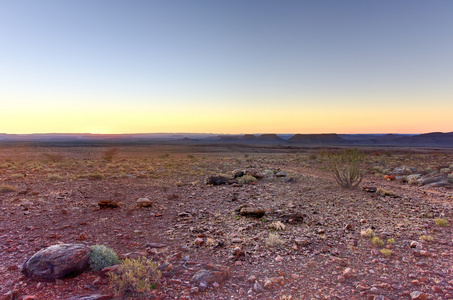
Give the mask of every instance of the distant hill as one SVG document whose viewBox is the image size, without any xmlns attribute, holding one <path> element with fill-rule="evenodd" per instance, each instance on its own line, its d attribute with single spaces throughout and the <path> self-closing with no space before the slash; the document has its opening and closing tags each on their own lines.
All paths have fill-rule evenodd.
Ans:
<svg viewBox="0 0 453 300">
<path fill-rule="evenodd" d="M 351 142 L 341 137 L 337 134 L 296 134 L 288 140 L 288 142 L 297 144 L 312 145 L 344 145 L 351 144 Z"/>
<path fill-rule="evenodd" d="M 327 134 L 297 134 L 293 135 L 287 134 L 280 135 L 274 134 L 219 134 L 200 133 L 161 133 L 139 134 L 23 134 L 8 134 L 0 133 L 0 143 L 42 143 L 65 144 L 98 144 L 102 145 L 109 144 L 156 144 L 160 143 L 181 144 L 188 143 L 192 144 L 197 143 L 214 143 L 280 145 L 309 146 L 349 146 L 353 147 L 364 146 L 412 147 L 430 147 L 453 148 L 453 132 L 444 133 L 440 132 L 434 132 L 423 134 L 337 134 L 333 133 Z"/>
</svg>

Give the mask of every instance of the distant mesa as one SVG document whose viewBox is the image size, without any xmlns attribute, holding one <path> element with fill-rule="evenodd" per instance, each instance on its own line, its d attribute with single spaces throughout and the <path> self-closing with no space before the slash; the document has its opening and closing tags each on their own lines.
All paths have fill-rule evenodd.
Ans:
<svg viewBox="0 0 453 300">
<path fill-rule="evenodd" d="M 277 134 L 262 134 L 256 138 L 256 141 L 263 142 L 283 142 L 284 140 L 280 138 Z"/>
<path fill-rule="evenodd" d="M 292 143 L 312 145 L 342 145 L 349 144 L 349 141 L 341 137 L 337 134 L 296 134 L 287 141 L 291 143 Z"/>
<path fill-rule="evenodd" d="M 241 136 L 241 141 L 254 141 L 258 138 L 255 135 L 251 134 L 245 134 L 242 138 Z"/>
</svg>

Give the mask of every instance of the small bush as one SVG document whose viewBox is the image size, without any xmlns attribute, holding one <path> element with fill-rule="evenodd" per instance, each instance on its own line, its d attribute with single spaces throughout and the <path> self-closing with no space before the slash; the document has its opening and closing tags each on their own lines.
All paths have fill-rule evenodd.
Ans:
<svg viewBox="0 0 453 300">
<path fill-rule="evenodd" d="M 64 160 L 64 156 L 59 154 L 50 153 L 46 153 L 42 155 L 44 156 L 44 157 L 47 162 L 57 163 L 58 162 L 62 162 Z"/>
<path fill-rule="evenodd" d="M 361 231 L 361 235 L 362 237 L 370 239 L 374 237 L 374 233 L 373 230 L 369 228 L 370 229 L 363 230 Z"/>
<path fill-rule="evenodd" d="M 448 226 L 449 224 L 449 223 L 446 219 L 440 218 L 438 218 L 434 220 L 437 226 L 444 227 Z"/>
<path fill-rule="evenodd" d="M 110 283 L 116 295 L 122 296 L 129 295 L 135 296 L 138 294 L 146 293 L 155 288 L 161 276 L 161 272 L 157 269 L 157 264 L 143 257 L 136 259 L 126 259 L 121 262 L 118 272 L 118 274 L 110 274 Z"/>
<path fill-rule="evenodd" d="M 273 229 L 278 231 L 283 230 L 285 230 L 286 226 L 280 221 L 275 221 L 277 222 L 272 222 L 269 226 L 270 229 Z"/>
<path fill-rule="evenodd" d="M 380 252 L 386 257 L 390 257 L 392 254 L 392 250 L 388 249 L 381 249 Z"/>
<path fill-rule="evenodd" d="M 119 153 L 119 149 L 117 148 L 111 148 L 104 151 L 103 152 L 103 159 L 109 162 L 112 162 L 115 156 Z"/>
<path fill-rule="evenodd" d="M 361 165 L 364 155 L 356 149 L 353 150 L 349 149 L 345 149 L 340 154 L 328 153 L 327 156 L 330 163 L 331 170 L 333 173 L 336 181 L 340 186 L 351 189 L 359 185 L 362 180 L 363 176 L 361 169 Z"/>
<path fill-rule="evenodd" d="M 24 174 L 18 173 L 16 174 L 11 175 L 11 178 L 14 179 L 23 179 L 25 177 Z"/>
<path fill-rule="evenodd" d="M 384 242 L 378 237 L 373 237 L 371 240 L 372 244 L 378 247 L 382 247 L 384 244 Z"/>
<path fill-rule="evenodd" d="M 0 192 L 3 193 L 13 192 L 17 190 L 15 187 L 8 185 L 0 185 Z"/>
<path fill-rule="evenodd" d="M 394 244 L 395 244 L 395 240 L 392 238 L 391 238 L 387 240 L 387 243 L 391 245 Z"/>
<path fill-rule="evenodd" d="M 91 180 L 100 180 L 104 178 L 104 175 L 99 173 L 91 173 L 87 175 L 87 178 Z"/>
<path fill-rule="evenodd" d="M 266 244 L 271 247 L 273 247 L 280 246 L 284 244 L 284 240 L 281 239 L 279 234 L 275 233 L 269 233 L 268 239 L 266 240 Z"/>
<path fill-rule="evenodd" d="M 63 179 L 63 177 L 57 174 L 48 174 L 47 178 L 52 181 L 59 181 Z"/>
<path fill-rule="evenodd" d="M 90 247 L 91 251 L 90 260 L 90 268 L 96 271 L 100 271 L 106 267 L 107 267 L 121 263 L 116 252 L 112 249 L 103 245 L 95 245 Z"/>
<path fill-rule="evenodd" d="M 419 180 L 421 177 L 421 175 L 417 174 L 414 174 L 407 176 L 407 183 L 412 186 L 416 186 L 420 184 Z"/>
<path fill-rule="evenodd" d="M 429 235 L 423 235 L 419 238 L 425 241 L 430 242 L 434 240 L 434 237 L 433 237 Z"/>
<path fill-rule="evenodd" d="M 245 175 L 239 178 L 238 179 L 238 183 L 243 184 L 247 184 L 256 183 L 257 181 L 257 179 L 253 176 L 249 175 Z"/>
</svg>

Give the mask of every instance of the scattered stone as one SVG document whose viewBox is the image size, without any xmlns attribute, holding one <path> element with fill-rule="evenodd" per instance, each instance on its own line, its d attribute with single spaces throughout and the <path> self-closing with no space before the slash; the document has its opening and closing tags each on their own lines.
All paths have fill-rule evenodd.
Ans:
<svg viewBox="0 0 453 300">
<path fill-rule="evenodd" d="M 70 300 L 106 300 L 113 299 L 113 295 L 105 295 L 99 294 L 95 294 L 93 295 L 77 296 L 67 299 Z"/>
<path fill-rule="evenodd" d="M 272 289 L 273 288 L 277 285 L 283 285 L 285 280 L 283 276 L 279 276 L 277 277 L 267 278 L 264 283 L 264 288 L 268 289 Z"/>
<path fill-rule="evenodd" d="M 148 198 L 140 198 L 138 199 L 137 199 L 136 203 L 138 207 L 142 207 L 147 208 L 152 206 L 153 205 L 153 201 L 152 201 Z"/>
<path fill-rule="evenodd" d="M 120 206 L 118 202 L 113 200 L 102 200 L 98 202 L 98 206 L 102 209 L 113 208 L 111 209 L 118 208 Z"/>
<path fill-rule="evenodd" d="M 420 248 L 422 248 L 422 244 L 416 241 L 411 241 L 410 244 L 410 248 L 422 249 Z"/>
<path fill-rule="evenodd" d="M 279 218 L 282 222 L 289 223 L 299 223 L 303 222 L 306 215 L 303 214 L 299 212 L 297 212 L 295 213 L 285 214 L 280 216 Z"/>
<path fill-rule="evenodd" d="M 257 281 L 256 280 L 253 286 L 253 290 L 257 293 L 260 293 L 264 291 L 263 286 L 262 288 L 261 284 Z"/>
<path fill-rule="evenodd" d="M 397 178 L 393 175 L 385 175 L 384 178 L 385 179 L 388 181 L 391 181 L 396 179 Z"/>
<path fill-rule="evenodd" d="M 23 265 L 21 271 L 25 276 L 38 281 L 49 281 L 70 276 L 76 276 L 89 268 L 89 259 L 91 252 L 90 248 L 87 246 L 79 244 L 61 244 L 59 245 L 54 245 L 39 251 L 27 260 Z"/>
<path fill-rule="evenodd" d="M 248 282 L 255 282 L 257 279 L 258 278 L 254 275 L 250 275 L 247 279 Z"/>
<path fill-rule="evenodd" d="M 234 243 L 243 243 L 243 239 L 239 238 L 233 238 L 231 242 Z"/>
<path fill-rule="evenodd" d="M 197 285 L 201 291 L 205 290 L 208 286 L 215 282 L 220 283 L 226 280 L 230 277 L 230 269 L 224 266 L 220 265 L 207 264 L 203 268 L 196 272 L 190 280 L 190 283 Z"/>
<path fill-rule="evenodd" d="M 362 190 L 366 192 L 373 193 L 374 193 L 378 190 L 377 189 L 376 187 L 363 187 Z"/>
<path fill-rule="evenodd" d="M 348 267 L 349 268 L 344 269 L 343 273 L 343 277 L 346 278 L 351 278 L 354 274 L 353 269 Z"/>
<path fill-rule="evenodd" d="M 275 175 L 275 177 L 286 177 L 288 174 L 286 172 L 280 171 L 281 172 L 277 172 Z"/>
<path fill-rule="evenodd" d="M 425 293 L 418 291 L 414 291 L 410 293 L 411 300 L 426 300 L 428 298 L 426 293 Z"/>
<path fill-rule="evenodd" d="M 199 245 L 200 246 L 204 244 L 204 239 L 199 237 L 197 237 L 193 243 L 196 245 Z"/>
</svg>

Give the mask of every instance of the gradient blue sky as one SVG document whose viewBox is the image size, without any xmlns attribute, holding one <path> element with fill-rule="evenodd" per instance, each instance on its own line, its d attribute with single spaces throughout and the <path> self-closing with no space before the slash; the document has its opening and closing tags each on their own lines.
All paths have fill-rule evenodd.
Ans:
<svg viewBox="0 0 453 300">
<path fill-rule="evenodd" d="M 435 131 L 453 131 L 453 1 L 196 1 L 122 1 L 0 0 L 0 110 L 0 132 L 15 133 L 72 132 L 115 133 L 155 132 L 271 133 L 419 133 Z"/>
</svg>

